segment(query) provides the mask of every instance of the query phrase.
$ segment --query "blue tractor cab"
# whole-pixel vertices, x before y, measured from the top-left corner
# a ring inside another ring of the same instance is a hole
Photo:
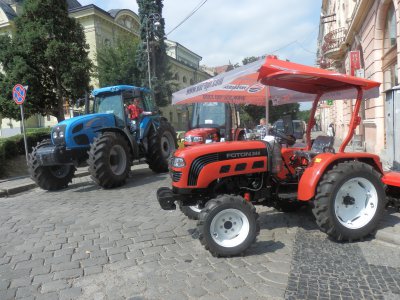
[[[66,187],[72,179],[77,166],[88,164],[92,179],[99,185],[105,188],[111,188],[124,184],[134,160],[144,158],[152,170],[156,172],[168,172],[168,161],[177,146],[175,130],[164,117],[160,116],[155,110],[150,90],[145,88],[125,85],[119,85],[95,89],[92,93],[93,97],[93,103],[87,105],[88,114],[64,120],[52,128],[51,139],[38,144],[33,150],[28,163],[32,179],[42,188],[48,190],[56,190]],[[126,107],[133,98],[141,99],[142,110],[153,113],[139,117],[139,130],[132,130]]]

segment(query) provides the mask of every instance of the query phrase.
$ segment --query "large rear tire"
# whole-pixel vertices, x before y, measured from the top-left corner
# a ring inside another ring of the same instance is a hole
[[[160,125],[157,130],[151,129],[149,134],[148,141],[148,152],[146,155],[146,160],[151,170],[157,173],[168,172],[168,164],[169,160],[178,146],[177,144],[176,133],[174,129],[171,124],[164,120],[160,120]]]
[[[318,185],[313,212],[316,218],[317,223],[321,230],[334,239],[340,241],[352,241],[361,239],[374,232],[380,221],[385,209],[386,203],[386,197],[384,187],[381,181],[381,174],[374,169],[371,165],[356,161],[347,161],[339,164],[325,174],[322,180]]]
[[[132,162],[131,153],[126,139],[118,133],[106,132],[94,140],[89,151],[89,157],[87,162],[89,166],[89,171],[94,182],[104,188],[115,188],[124,184],[128,176]]]
[[[221,195],[207,202],[205,207],[200,213],[197,227],[198,229],[200,242],[211,252],[213,256],[219,256],[226,257],[240,255],[254,242],[260,230],[258,218],[255,207],[241,196],[227,195]]]
[[[75,166],[71,165],[63,165],[45,166],[41,166],[37,156],[37,149],[48,146],[52,145],[50,140],[45,140],[37,144],[29,155],[28,163],[28,167],[31,179],[41,188],[45,190],[51,191],[58,190],[68,187],[68,185],[72,180],[73,177],[76,170]]]

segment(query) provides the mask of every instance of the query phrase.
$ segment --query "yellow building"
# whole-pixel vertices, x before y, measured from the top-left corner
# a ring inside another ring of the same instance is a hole
[[[89,46],[89,57],[96,65],[96,54],[98,49],[105,45],[113,45],[121,35],[130,35],[134,38],[139,38],[140,23],[138,15],[134,12],[128,9],[114,9],[109,11],[105,11],[94,4],[83,6],[76,0],[67,0],[69,11],[69,15],[74,18],[82,25],[86,37],[86,41]],[[200,69],[200,65],[201,57],[178,43],[166,40],[166,45],[169,58],[170,69],[174,77],[174,80],[178,89],[185,87],[204,80],[210,77],[209,75]],[[12,34],[13,28],[13,20],[22,10],[22,4],[23,0],[0,0],[0,33],[5,34]],[[177,130],[185,129],[186,125],[186,112],[171,106],[162,109],[164,116],[168,118]],[[18,133],[20,129],[20,123],[9,119],[1,120],[0,136],[8,135]],[[44,118],[40,116],[29,119],[27,123],[27,127],[43,127],[56,125],[57,121],[54,117],[48,116]],[[98,87],[98,82],[94,77],[91,84],[96,88]],[[70,116],[70,109],[66,107],[66,117]]]

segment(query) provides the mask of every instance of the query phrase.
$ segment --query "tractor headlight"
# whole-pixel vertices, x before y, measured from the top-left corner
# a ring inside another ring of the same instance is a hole
[[[66,126],[64,125],[60,125],[62,126],[57,126],[53,128],[52,137],[55,144],[60,144],[64,142],[65,138],[65,134]]]
[[[172,157],[171,161],[170,163],[172,167],[177,168],[182,168],[186,166],[185,160],[183,158],[179,157]]]
[[[203,142],[203,137],[199,136],[186,136],[185,138],[185,142]]]

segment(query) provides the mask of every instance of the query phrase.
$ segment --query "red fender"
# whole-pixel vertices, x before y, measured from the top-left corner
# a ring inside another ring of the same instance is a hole
[[[400,187],[400,172],[386,172],[382,178],[383,183],[389,186],[391,186]]]
[[[298,200],[303,201],[308,201],[312,199],[315,195],[317,186],[320,180],[325,173],[326,170],[330,165],[345,161],[354,160],[366,161],[365,160],[371,161],[372,159],[372,163],[383,175],[383,171],[379,157],[379,156],[373,154],[365,153],[339,153],[335,154],[329,153],[321,153],[314,158],[310,166],[306,169],[301,178],[299,182],[298,189]]]

